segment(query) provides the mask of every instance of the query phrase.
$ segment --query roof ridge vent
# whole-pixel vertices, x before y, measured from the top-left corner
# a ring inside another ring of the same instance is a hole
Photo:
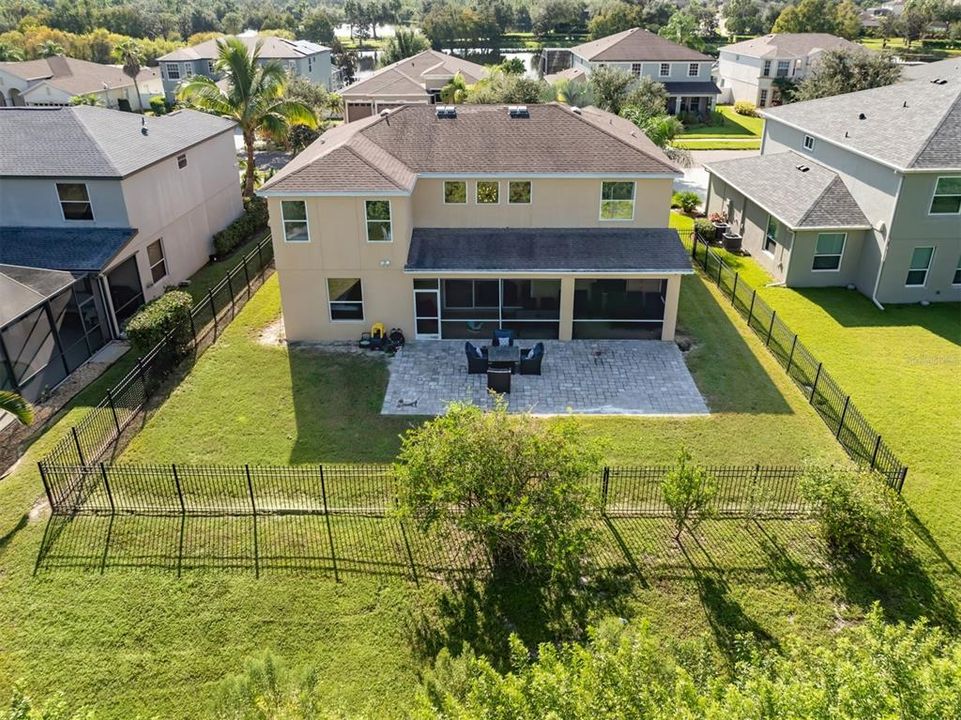
[[[805,173],[809,171],[810,167],[806,165],[802,164],[799,164],[795,166],[797,170],[798,170],[803,173]]]
[[[438,119],[455,119],[457,115],[456,105],[437,105],[435,113]]]
[[[529,118],[530,116],[528,107],[525,105],[513,105],[508,107],[508,115],[512,118]]]
[[[580,115],[582,114],[582,111],[580,107],[576,106],[572,106],[571,108],[571,112],[575,114]]]

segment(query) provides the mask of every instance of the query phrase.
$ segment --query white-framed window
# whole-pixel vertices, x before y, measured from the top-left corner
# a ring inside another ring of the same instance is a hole
[[[73,221],[93,221],[94,217],[87,187],[84,183],[57,183],[56,187],[64,220]]]
[[[660,63],[659,68],[659,77],[668,77],[670,74],[670,63]]]
[[[631,181],[612,181],[602,182],[601,189],[600,212],[600,221],[611,221],[632,220],[634,216],[635,182]]]
[[[309,242],[309,232],[306,202],[299,200],[285,200],[280,203],[285,242],[292,243],[304,243]]]
[[[167,78],[170,80],[179,80],[181,77],[180,67],[178,63],[170,63],[166,64]]]
[[[938,177],[930,207],[929,214],[961,214],[961,175],[952,177]]]
[[[935,248],[930,246],[917,247],[913,250],[905,283],[906,286],[923,286],[925,285],[935,250]]]
[[[330,319],[333,322],[355,322],[364,320],[363,294],[361,278],[327,278],[328,299]]]
[[[778,61],[776,73],[776,77],[787,77],[789,74],[791,62],[789,61]]]
[[[365,205],[366,233],[368,242],[392,242],[392,228],[390,200],[366,200]]]
[[[814,147],[815,143],[815,139],[809,135],[805,135],[803,139],[803,149],[808,151],[812,151]]]
[[[960,257],[953,276],[952,285],[961,285],[961,259]]]
[[[444,204],[467,204],[467,183],[464,181],[444,181]]]
[[[846,241],[846,233],[818,233],[812,265],[812,271],[839,271]]]
[[[769,60],[765,60],[763,64],[762,77],[769,77],[771,69],[772,62]]]
[[[532,185],[531,181],[509,181],[508,204],[530,204],[532,200]]]
[[[192,63],[185,63],[184,68],[184,74],[185,78],[189,78],[193,76],[194,72]]]
[[[773,257],[777,244],[778,225],[777,221],[774,217],[769,215],[763,247],[763,251],[767,254]]]
[[[178,169],[182,169],[186,167],[188,163],[186,153],[177,156]]]
[[[167,275],[167,270],[164,251],[162,243],[162,239],[158,239],[147,246],[147,255],[152,281],[155,284]]]
[[[499,181],[477,181],[475,187],[475,202],[479,205],[493,205],[499,204]]]
[[[761,107],[765,107],[767,102],[768,94],[768,90],[763,88],[760,92],[758,105]]]
[[[688,72],[688,77],[697,77],[699,74],[699,63],[689,63]]]
[[[214,60],[208,58],[207,63],[208,74],[213,75],[216,71],[216,65]]]
[[[631,68],[631,72],[632,76],[636,78],[640,78],[642,73],[642,69],[643,67],[642,63],[632,63]]]

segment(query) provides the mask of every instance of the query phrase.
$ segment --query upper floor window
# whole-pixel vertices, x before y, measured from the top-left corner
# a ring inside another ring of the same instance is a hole
[[[187,165],[187,158],[186,154],[181,154],[177,156],[177,160],[178,168],[181,169],[185,168]]]
[[[194,73],[193,67],[192,63],[186,63],[184,67],[184,74],[186,78],[192,77]]]
[[[815,143],[814,137],[805,134],[803,141],[803,149],[809,151],[813,150]]]
[[[532,186],[530,181],[509,181],[509,204],[531,204]]]
[[[820,233],[817,237],[815,252],[812,265],[812,271],[839,271],[846,239],[846,233]]]
[[[642,73],[642,67],[643,67],[641,63],[632,63],[631,68],[631,74],[636,78],[640,78]]]
[[[368,242],[392,242],[391,209],[389,200],[366,200],[365,205],[366,229]]]
[[[467,185],[465,181],[444,181],[444,204],[467,204]]]
[[[771,67],[772,63],[770,60],[765,60],[763,64],[762,76],[766,77],[770,76]]]
[[[778,61],[777,69],[776,74],[777,77],[787,77],[789,73],[791,63],[788,61]]]
[[[215,62],[214,60],[208,60],[207,62],[208,74],[212,75],[215,74],[216,69]]]
[[[499,182],[495,181],[478,181],[476,184],[476,202],[479,204],[499,204]]]
[[[769,215],[767,227],[764,240],[763,251],[768,254],[773,256],[775,250],[777,245],[777,241],[778,225],[777,221],[774,217]]]
[[[57,183],[57,190],[64,220],[94,220],[91,204],[86,184],[81,183]]]
[[[670,63],[660,63],[659,68],[659,77],[666,77],[670,75]]]
[[[161,239],[159,239],[147,246],[147,252],[148,262],[150,269],[153,284],[158,282],[167,275],[167,270],[164,252]]]
[[[958,264],[955,270],[952,282],[953,285],[961,285],[961,258],[959,258]]]
[[[767,103],[768,95],[768,91],[769,90],[765,89],[760,90],[759,99],[758,105],[761,107],[765,107]]]
[[[907,286],[925,286],[927,277],[934,254],[934,247],[916,247],[913,251],[905,284]]]
[[[930,208],[930,214],[956,214],[961,213],[961,176],[955,177],[942,177],[938,178],[935,189]]]
[[[688,69],[688,77],[697,77],[699,74],[699,63],[690,63]]]
[[[307,213],[305,201],[290,200],[281,202],[281,211],[285,241],[293,243],[309,242],[309,234]]]
[[[180,68],[179,64],[175,63],[171,63],[166,65],[167,76],[169,80],[179,80],[181,77]]]
[[[600,220],[632,220],[634,215],[635,182],[631,181],[615,181],[611,182],[602,182],[602,187],[600,209]]]
[[[314,63],[314,58],[315,57],[311,56],[307,58],[307,68],[308,72],[312,72]]]

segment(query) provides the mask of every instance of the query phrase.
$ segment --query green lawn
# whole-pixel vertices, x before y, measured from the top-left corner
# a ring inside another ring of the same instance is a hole
[[[725,139],[736,140],[759,139],[763,133],[764,118],[744,116],[735,113],[731,105],[722,105],[715,108],[724,118],[723,125],[712,125],[702,124],[688,125],[679,136],[680,139],[688,140],[701,139]]]
[[[752,140],[729,140],[718,138],[713,138],[692,140],[688,140],[683,137],[670,143],[676,148],[690,150],[759,150],[761,145],[760,139]]]
[[[903,38],[889,38],[885,46],[883,39],[879,38],[864,37],[857,40],[859,43],[873,50],[879,51],[886,49],[895,52],[904,51],[906,50],[911,53],[949,57],[961,55],[961,47],[949,48],[939,48],[925,47],[919,42],[914,42],[909,49]]]

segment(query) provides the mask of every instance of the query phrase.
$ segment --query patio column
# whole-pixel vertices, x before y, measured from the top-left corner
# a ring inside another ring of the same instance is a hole
[[[673,341],[675,334],[681,279],[680,275],[674,274],[667,277],[667,283],[661,340],[664,341]]]
[[[571,276],[566,276],[560,279],[560,313],[559,340],[572,340],[575,277]]]

